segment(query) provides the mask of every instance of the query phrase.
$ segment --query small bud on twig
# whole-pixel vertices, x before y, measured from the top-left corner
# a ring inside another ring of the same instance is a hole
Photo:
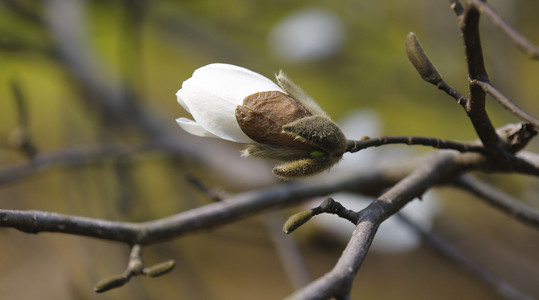
[[[175,261],[173,260],[169,260],[164,262],[163,262],[144,269],[144,274],[150,277],[157,277],[167,273],[171,271],[175,266]]]
[[[97,293],[101,293],[109,290],[115,288],[122,286],[126,283],[128,282],[128,278],[125,275],[122,274],[118,275],[114,275],[110,277],[104,279],[98,282],[93,290]]]
[[[285,223],[283,227],[283,230],[285,234],[289,234],[290,233],[311,219],[314,214],[312,209],[308,210],[297,213],[291,216]]]
[[[406,36],[405,43],[405,47],[407,55],[410,61],[415,68],[423,79],[428,82],[436,85],[442,80],[441,76],[434,66],[421,46],[419,41],[416,35],[412,31]]]
[[[127,283],[133,276],[145,275],[151,277],[157,277],[171,271],[175,265],[175,261],[173,260],[166,261],[152,266],[146,269],[141,259],[141,245],[136,244],[131,247],[131,251],[127,268],[123,274],[115,275],[112,276],[99,281],[94,289],[98,294],[112,289],[120,287]]]
[[[312,217],[322,213],[329,213],[337,215],[342,218],[346,219],[355,224],[357,223],[359,217],[359,213],[347,209],[338,202],[336,202],[333,198],[329,197],[324,200],[319,206],[312,209],[300,212],[295,214],[288,219],[283,226],[283,230],[286,235],[290,233],[302,225],[309,221]]]

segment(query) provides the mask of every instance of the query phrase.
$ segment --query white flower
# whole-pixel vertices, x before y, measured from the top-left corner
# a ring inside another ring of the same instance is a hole
[[[279,86],[269,79],[259,74],[244,68],[228,64],[214,63],[202,67],[196,70],[190,78],[183,82],[182,87],[176,94],[179,104],[192,115],[195,121],[185,118],[180,118],[175,121],[186,131],[194,135],[206,137],[217,137],[231,141],[243,143],[250,143],[254,142],[241,129],[235,117],[235,110],[237,106],[242,104],[244,99],[248,96],[259,92],[270,91],[283,91]]]
[[[279,86],[264,76],[241,67],[225,64],[210,64],[196,70],[188,80],[184,81],[181,89],[176,93],[178,101],[193,117],[195,121],[185,118],[176,119],[177,123],[186,131],[197,136],[222,138],[231,141],[249,144],[243,152],[243,156],[250,156],[284,162],[274,168],[273,173],[282,178],[291,178],[312,175],[327,169],[339,161],[346,149],[346,139],[339,128],[312,99],[281,72],[276,76]]]

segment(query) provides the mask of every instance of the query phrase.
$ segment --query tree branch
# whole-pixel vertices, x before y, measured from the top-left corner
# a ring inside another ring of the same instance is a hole
[[[128,282],[133,276],[145,275],[149,277],[158,277],[171,271],[175,267],[175,263],[173,260],[165,261],[149,267],[144,267],[144,265],[141,256],[141,245],[136,244],[131,247],[131,251],[127,268],[122,274],[114,275],[104,279],[97,283],[95,289],[94,287],[95,292],[100,293],[122,286]]]
[[[485,69],[482,51],[481,42],[479,31],[479,24],[480,14],[475,6],[467,6],[464,11],[462,18],[459,18],[459,26],[461,30],[464,43],[465,53],[468,70],[470,99],[466,108],[466,112],[483,144],[487,147],[501,151],[499,144],[499,139],[485,109],[485,92],[481,87],[474,83],[476,80],[487,82],[489,81],[487,73]]]
[[[475,84],[479,85],[499,103],[507,110],[524,121],[528,122],[532,124],[537,128],[539,128],[539,119],[538,119],[522,109],[506,97],[499,91],[489,83],[480,81],[475,81]]]
[[[417,197],[421,196],[429,187],[458,174],[467,168],[467,162],[472,162],[477,155],[469,154],[439,153],[429,161],[422,164],[409,175],[404,178],[360,212],[360,218],[349,242],[335,266],[332,270],[302,289],[287,298],[296,300],[303,299],[328,299],[332,297],[338,297],[349,294],[354,277],[366,256],[375,234],[380,224],[390,216],[398,211],[407,203]]]
[[[499,139],[489,119],[485,109],[485,92],[474,84],[470,84],[470,99],[465,97],[455,89],[444,81],[423,49],[418,39],[414,33],[409,33],[405,40],[405,47],[409,60],[424,80],[436,86],[441,90],[455,99],[464,109],[475,129],[478,136],[484,145],[488,148],[497,150],[505,154],[503,149],[499,147]],[[452,1],[452,5],[457,13],[461,29],[464,38],[469,74],[470,79],[479,78],[489,81],[484,67],[481,48],[479,39],[478,26],[478,14],[470,8],[464,11],[467,14],[462,15],[463,11],[458,1]],[[464,149],[460,146],[455,149],[461,151]]]
[[[539,59],[539,48],[527,39],[517,31],[508,24],[495,10],[484,1],[478,0],[469,0],[474,6],[478,7],[481,12],[491,19],[492,23],[500,29],[503,33],[507,35],[514,44],[525,54],[532,59]]]
[[[59,60],[71,78],[80,90],[82,98],[88,106],[102,113],[105,122],[110,124],[126,126],[133,126],[146,135],[155,137],[170,135],[170,129],[143,108],[133,90],[124,82],[112,85],[111,80],[107,80],[105,74],[107,73],[103,63],[88,44],[89,40],[84,15],[84,1],[76,1],[46,0],[44,4],[46,14],[44,20],[54,40]]]
[[[504,280],[495,275],[457,249],[448,241],[443,238],[428,231],[424,230],[415,224],[407,217],[403,214],[398,213],[396,217],[421,236],[422,240],[426,242],[432,248],[451,262],[456,264],[463,269],[475,276],[489,286],[501,296],[507,299],[518,300],[516,299],[526,300],[530,300],[533,298],[528,295],[526,295]]]
[[[486,158],[478,154],[470,153],[440,152],[431,159],[421,164],[410,174],[397,183],[365,209],[359,212],[360,217],[355,230],[346,248],[333,269],[329,272],[302,289],[291,295],[288,299],[327,299],[333,297],[338,297],[349,294],[352,282],[367,253],[373,238],[380,224],[390,216],[398,211],[411,200],[422,195],[428,188],[441,183],[449,178],[454,178],[463,172],[483,167],[490,164],[482,160]],[[498,159],[501,163],[505,159],[494,155],[491,159]],[[503,167],[502,165],[494,164]]]
[[[71,167],[113,161],[139,154],[155,151],[159,151],[173,157],[182,157],[189,156],[191,160],[202,161],[200,153],[195,150],[195,148],[185,143],[178,142],[178,138],[174,136],[159,138],[138,144],[134,145],[125,145],[117,144],[103,145],[81,146],[64,149],[53,152],[44,152],[38,153],[30,160],[20,163],[2,167],[0,169],[0,186],[4,184],[10,183],[44,171],[54,167]]]
[[[454,88],[445,82],[439,72],[431,61],[426,52],[422,47],[418,38],[412,31],[405,37],[405,49],[408,57],[413,66],[418,72],[422,79],[434,85],[456,100],[465,110],[468,106],[469,100]]]
[[[410,59],[423,78],[451,96],[465,109],[483,146],[423,137],[382,137],[361,141],[348,141],[348,152],[355,152],[365,148],[394,143],[421,145],[460,151],[439,151],[428,160],[424,160],[413,170],[393,166],[387,169],[369,170],[369,174],[364,174],[341,179],[333,177],[328,180],[289,183],[234,195],[217,202],[159,219],[140,223],[120,222],[37,211],[0,210],[0,227],[11,227],[28,233],[53,232],[79,235],[126,243],[132,247],[128,267],[124,273],[102,281],[96,288],[101,291],[124,284],[132,276],[143,274],[157,274],[172,267],[169,263],[153,269],[143,269],[140,253],[141,246],[181,237],[186,234],[227,224],[272,208],[294,205],[305,199],[345,190],[379,195],[381,190],[389,189],[360,212],[349,211],[326,200],[319,211],[334,213],[355,223],[356,228],[340,259],[330,272],[293,294],[291,299],[349,299],[353,280],[366,256],[377,229],[383,221],[434,185],[451,183],[465,172],[472,170],[492,172],[516,172],[539,176],[539,155],[521,151],[536,132],[525,125],[496,132],[485,110],[486,92],[490,92],[518,116],[537,126],[537,119],[525,114],[490,85],[484,63],[479,32],[480,12],[484,12],[522,49],[537,58],[537,49],[510,28],[484,1],[470,0],[471,5],[464,8],[458,0],[450,0],[451,6],[457,16],[464,42],[469,79],[469,98],[465,97],[443,80],[422,49],[415,35],[407,40]],[[81,1],[70,2],[50,0],[45,2],[47,15],[43,22],[56,40],[55,54],[82,91],[83,98],[109,116],[108,120],[135,127],[147,136],[168,137],[168,128],[146,112],[131,89],[118,85],[112,85],[102,77],[103,69],[98,67],[99,61],[85,44],[84,22],[82,18],[69,18],[78,14],[82,17]],[[27,162],[0,169],[0,184],[14,181],[54,166],[73,166],[116,159],[146,151],[158,150],[168,153],[188,153],[193,157],[198,157],[195,151],[187,145],[163,138],[130,148],[116,145],[69,149],[53,153],[39,153]],[[459,185],[526,224],[538,226],[538,214],[499,191],[461,176]]]
[[[539,228],[539,212],[536,211],[531,207],[507,194],[505,192],[487,184],[469,175],[462,175],[454,181],[455,186],[464,190],[476,196],[480,199],[486,202],[502,212],[519,221],[527,225],[530,225]]]
[[[12,79],[10,83],[16,108],[17,108],[18,124],[16,128],[12,132],[8,139],[8,142],[5,144],[6,148],[22,152],[26,157],[31,158],[37,154],[37,149],[31,139],[30,134],[28,113],[27,100],[24,96],[18,80]],[[1,146],[5,146],[3,142]]]
[[[383,137],[367,138],[360,140],[349,140],[347,143],[347,152],[353,153],[371,147],[377,147],[388,144],[395,144],[418,145],[427,146],[439,149],[446,149],[455,150],[461,152],[470,152],[487,153],[488,149],[480,145],[474,144],[467,144],[441,139],[429,137],[405,136],[381,136]]]
[[[284,234],[289,234],[307,222],[313,217],[323,213],[327,213],[334,214],[355,224],[359,221],[359,213],[347,209],[334,199],[330,197],[324,200],[320,205],[312,209],[311,209],[297,213],[292,216],[288,218],[283,227]]]
[[[380,169],[371,173],[357,176],[343,180],[337,179],[321,182],[311,182],[282,184],[274,187],[238,194],[218,202],[193,209],[167,217],[151,221],[138,223],[109,221],[97,219],[37,211],[0,210],[0,227],[11,227],[28,233],[55,232],[80,235],[126,243],[130,245],[137,244],[145,245],[175,238],[198,230],[207,229],[232,222],[275,207],[281,207],[293,205],[311,197],[330,194],[337,191],[348,190],[372,192],[373,187],[379,190],[398,180],[395,176],[402,176],[397,171]]]

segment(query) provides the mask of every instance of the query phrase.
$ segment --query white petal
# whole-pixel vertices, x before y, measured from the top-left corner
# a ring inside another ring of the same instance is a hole
[[[253,142],[243,132],[237,123],[235,116],[235,110],[237,106],[243,103],[243,99],[247,96],[258,92],[271,91],[283,91],[280,87],[269,79],[259,74],[238,66],[223,64],[210,64],[196,70],[191,78],[183,82],[182,87],[176,94],[179,102],[187,111],[191,113],[197,123],[204,129],[221,138],[237,142],[248,143]]]
[[[193,135],[204,137],[212,137],[216,138],[218,137],[203,128],[197,123],[195,121],[185,118],[179,118],[177,119],[176,120],[177,124],[184,130]]]

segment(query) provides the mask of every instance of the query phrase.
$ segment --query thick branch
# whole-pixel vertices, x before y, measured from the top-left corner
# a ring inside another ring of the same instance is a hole
[[[497,166],[502,169],[509,163],[499,156],[495,156],[487,158],[479,154],[467,153],[460,154],[452,152],[439,152],[432,160],[425,162],[381,196],[365,209],[360,212],[360,218],[356,228],[345,250],[336,265],[331,271],[289,297],[289,299],[325,299],[343,296],[349,294],[352,282],[367,253],[373,238],[380,224],[387,218],[398,211],[411,200],[422,195],[429,187],[455,177],[462,172],[488,165]],[[537,170],[538,156],[527,156],[526,164]]]
[[[484,145],[489,148],[498,149],[499,139],[485,109],[485,99],[486,93],[481,87],[473,82],[477,80],[487,82],[489,81],[485,68],[482,51],[479,29],[479,24],[480,14],[476,7],[469,6],[465,9],[463,17],[460,21],[460,26],[464,42],[466,60],[468,68],[468,74],[470,82],[469,86],[470,90],[470,97],[466,111],[479,137]]]
[[[321,182],[311,182],[284,184],[275,187],[239,194],[218,202],[153,221],[138,223],[118,222],[35,211],[22,211],[0,210],[0,226],[15,228],[29,233],[48,232],[57,232],[81,235],[133,244],[149,244],[178,237],[198,230],[211,228],[253,215],[270,208],[296,204],[304,199],[316,196],[325,195],[338,191],[349,190],[370,194],[391,184],[407,172],[384,169],[386,170],[372,170],[369,174],[361,175],[344,180],[332,179]],[[424,181],[415,182],[417,175],[412,176],[396,185],[376,202],[368,211],[376,211],[381,210],[383,219],[397,210],[408,201],[425,190],[417,188],[417,184],[426,189],[425,184],[440,183],[441,178],[452,179],[448,174],[454,172],[455,168],[479,169],[485,162],[485,157],[478,154],[467,153],[463,154],[440,152],[435,158],[433,168],[438,168],[437,172]],[[526,153],[520,158],[532,168],[539,166],[539,156]],[[491,163],[491,165],[504,172],[514,171],[507,162]],[[423,162],[418,170],[428,169],[430,162]],[[365,222],[365,218],[373,215],[369,213],[362,217],[360,223]],[[455,165],[447,164],[448,157]],[[414,174],[421,172],[416,170]]]
[[[466,168],[465,161],[473,161],[473,154],[465,154],[457,155],[450,153],[440,153],[431,160],[423,164],[377,199],[366,208],[360,212],[360,218],[356,228],[348,244],[338,262],[331,271],[289,297],[289,299],[327,299],[349,294],[352,282],[367,253],[379,225],[387,218],[400,209],[407,203],[415,198],[420,196],[431,186],[456,175]],[[458,159],[459,155],[463,160]]]
[[[305,199],[316,196],[325,195],[338,191],[348,190],[372,192],[373,187],[380,189],[394,183],[401,174],[392,170],[373,171],[371,173],[354,177],[344,180],[327,180],[322,182],[283,184],[275,187],[238,194],[222,201],[200,207],[168,217],[147,222],[136,223],[111,221],[36,211],[26,211],[0,210],[0,227],[9,227],[31,233],[48,232],[58,232],[92,237],[122,242],[129,244],[150,244],[178,237],[199,230],[211,228],[238,220],[252,215],[273,207],[282,207],[296,204]]]

